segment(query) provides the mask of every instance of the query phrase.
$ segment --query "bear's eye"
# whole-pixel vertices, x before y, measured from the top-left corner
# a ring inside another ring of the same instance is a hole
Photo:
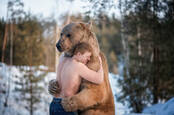
[[[68,34],[65,36],[69,37],[72,35]]]

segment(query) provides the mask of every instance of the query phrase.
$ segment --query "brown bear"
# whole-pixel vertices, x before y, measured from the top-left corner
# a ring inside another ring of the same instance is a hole
[[[62,31],[60,37],[60,39],[56,45],[57,49],[61,52],[65,52],[65,56],[72,56],[73,51],[76,45],[83,42],[87,43],[91,46],[93,50],[91,58],[87,65],[90,69],[97,71],[99,70],[99,60],[98,56],[101,56],[102,61],[102,65],[104,73],[104,81],[99,85],[86,81],[88,80],[83,80],[81,84],[79,93],[71,97],[63,98],[62,102],[61,103],[63,107],[66,111],[78,111],[79,115],[114,115],[115,111],[114,100],[109,81],[108,76],[108,67],[106,59],[104,55],[100,50],[99,45],[97,39],[95,35],[91,30],[91,24],[87,24],[79,22],[75,22],[77,23],[71,23],[65,26]]]

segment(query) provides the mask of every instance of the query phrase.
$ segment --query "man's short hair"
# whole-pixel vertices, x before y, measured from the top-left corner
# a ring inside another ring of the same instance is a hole
[[[83,54],[86,52],[91,52],[92,54],[92,48],[89,44],[85,43],[80,43],[78,44],[77,44],[74,50],[73,56],[74,55],[76,55],[79,51],[82,55]]]

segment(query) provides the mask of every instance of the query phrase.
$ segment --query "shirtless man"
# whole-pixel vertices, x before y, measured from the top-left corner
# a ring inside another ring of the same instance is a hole
[[[50,115],[75,115],[75,113],[73,112],[65,112],[62,106],[61,105],[61,98],[72,96],[76,94],[78,92],[79,88],[82,78],[94,83],[99,84],[103,82],[104,77],[103,72],[101,58],[100,61],[100,70],[97,72],[94,71],[89,69],[86,65],[89,60],[90,60],[92,49],[89,44],[84,43],[80,43],[75,49],[74,54],[72,57],[64,57],[64,55],[63,54],[60,58],[58,67],[57,72],[57,77],[56,79],[58,83],[61,90],[60,89],[60,93],[54,94],[54,96],[53,100],[50,105]]]

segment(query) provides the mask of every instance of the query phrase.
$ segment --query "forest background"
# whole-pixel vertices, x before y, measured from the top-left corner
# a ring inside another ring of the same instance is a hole
[[[66,13],[56,12],[60,13],[59,18],[56,19],[51,16],[47,18],[33,14],[33,12],[27,11],[24,10],[25,5],[22,0],[8,0],[6,16],[0,17],[0,61],[10,66],[17,66],[22,72],[26,71],[23,77],[24,82],[20,81],[15,83],[21,86],[14,90],[18,92],[30,94],[30,96],[23,97],[30,102],[30,106],[26,108],[32,113],[36,108],[34,107],[35,103],[39,102],[38,95],[42,88],[37,85],[36,84],[44,78],[47,72],[54,72],[59,54],[55,47],[55,45],[59,38],[60,30],[66,25],[68,20],[76,22],[77,21],[87,22],[92,21],[93,23],[93,29],[98,39],[101,49],[105,54],[107,58],[110,73],[119,74],[119,83],[122,93],[118,95],[118,100],[124,104],[125,102],[129,102],[128,106],[134,112],[142,112],[143,108],[149,105],[167,101],[174,96],[174,86],[173,88],[174,80],[174,0],[120,0],[116,1],[110,0],[83,0],[83,2],[89,3],[82,7],[84,13]],[[47,67],[44,73],[36,77],[35,72],[36,71],[40,70],[39,65],[43,65]],[[8,91],[1,91],[1,93],[7,94],[7,98],[4,102],[4,106],[8,106]],[[72,4],[76,0],[68,0],[65,2]],[[56,2],[58,7],[62,5],[61,2]],[[119,71],[119,66],[123,67],[123,71]],[[115,13],[119,11],[119,16]]]

